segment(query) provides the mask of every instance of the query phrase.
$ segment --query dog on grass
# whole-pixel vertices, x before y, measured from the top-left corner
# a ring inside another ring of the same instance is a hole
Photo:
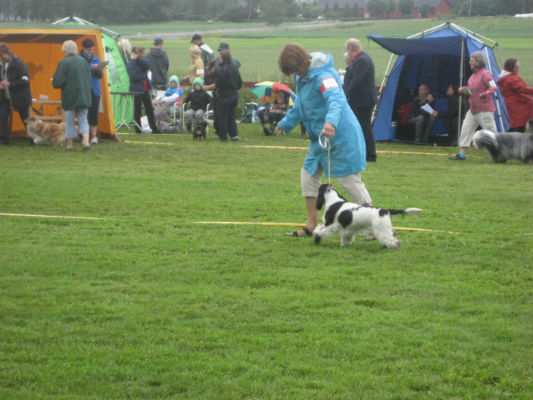
[[[533,135],[516,132],[496,133],[483,129],[476,132],[473,138],[474,146],[478,149],[486,149],[489,153],[494,163],[505,163],[509,159],[514,158],[522,161],[526,163],[533,163]]]
[[[198,124],[195,128],[193,132],[193,140],[197,140],[206,139],[206,127],[205,123],[201,123],[203,124]]]
[[[36,145],[47,141],[51,141],[56,148],[59,143],[65,142],[65,127],[64,123],[47,123],[40,120],[33,116],[31,116],[26,120],[27,126],[27,133]]]
[[[319,189],[316,206],[319,211],[325,204],[325,212],[323,218],[324,225],[316,228],[313,233],[315,243],[318,244],[324,239],[336,233],[340,235],[340,242],[341,246],[349,246],[353,241],[356,235],[363,235],[370,234],[374,235],[377,240],[387,248],[399,249],[400,245],[400,241],[394,237],[391,219],[391,215],[402,214],[416,214],[421,212],[422,210],[418,208],[409,208],[401,210],[393,209],[385,209],[369,206],[364,206],[354,203],[346,201],[331,184],[322,184]]]

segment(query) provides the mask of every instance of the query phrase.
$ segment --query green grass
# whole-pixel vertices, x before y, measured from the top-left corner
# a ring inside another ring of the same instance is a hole
[[[367,43],[366,36],[370,34],[397,37],[405,37],[418,33],[445,22],[439,19],[429,20],[412,19],[408,20],[346,22],[333,27],[305,29],[288,29],[265,31],[245,31],[233,32],[217,31],[209,25],[196,26],[198,31],[205,31],[203,40],[215,49],[220,41],[230,42],[232,54],[242,62],[241,73],[246,81],[276,80],[283,81],[288,80],[278,71],[277,60],[280,50],[287,42],[294,41],[300,43],[310,51],[328,51],[334,56],[336,68],[345,69],[343,58],[345,40],[350,37],[358,37],[373,59],[376,67],[376,84],[381,83],[391,54],[373,42]],[[475,18],[457,18],[450,21],[495,41],[500,45],[502,62],[511,57],[518,58],[522,66],[520,74],[529,85],[533,85],[533,68],[530,54],[533,43],[533,28],[530,20],[516,19],[509,17],[479,17]],[[172,73],[180,77],[187,74],[190,61],[188,54],[189,40],[167,40],[165,47],[170,57]],[[190,26],[184,27],[163,25],[159,32],[190,32]],[[140,40],[132,39],[135,44],[141,44],[149,48],[152,44],[152,40]],[[229,25],[226,29],[239,29],[247,26]],[[144,31],[139,28],[138,32],[153,33],[152,29]],[[117,26],[113,29],[121,32],[122,27]]]
[[[531,49],[533,45],[533,28],[531,20],[517,19],[507,16],[491,17],[418,19],[338,22],[336,26],[326,27],[317,26],[309,29],[290,29],[292,25],[302,25],[298,23],[286,23],[276,28],[268,27],[262,23],[245,23],[241,24],[214,22],[213,23],[177,21],[153,24],[125,25],[105,25],[105,27],[125,36],[131,36],[133,45],[142,45],[148,48],[152,47],[152,39],[138,39],[137,34],[201,32],[205,42],[215,49],[220,41],[229,41],[233,55],[242,62],[241,73],[245,81],[255,82],[266,80],[289,82],[278,70],[277,61],[280,50],[287,42],[296,41],[311,51],[328,51],[334,56],[336,68],[343,69],[344,42],[350,37],[358,37],[372,57],[376,67],[376,84],[381,84],[391,54],[373,42],[367,44],[366,35],[371,34],[403,38],[426,30],[449,20],[454,23],[491,39],[499,43],[503,62],[510,57],[518,58],[521,63],[521,75],[529,85],[533,85],[533,65],[531,57]],[[188,34],[185,40],[165,40],[165,47],[170,59],[170,73],[182,77],[188,74],[190,60],[188,49],[191,45]],[[20,28],[43,27],[50,27],[50,24],[34,23],[6,23],[6,27]],[[266,27],[271,30],[251,31],[242,29]],[[314,21],[302,24],[318,24]],[[332,24],[337,21],[325,21]]]
[[[84,155],[79,143],[71,154],[48,146],[31,147],[21,140],[0,149],[2,163],[0,212],[103,218],[96,220],[0,216],[3,239],[0,243],[0,398],[13,399],[390,399],[524,399],[532,397],[532,333],[531,328],[533,203],[530,166],[515,161],[495,166],[484,152],[471,149],[467,162],[448,161],[455,149],[378,142],[379,159],[362,174],[375,205],[387,207],[421,207],[423,214],[393,220],[403,247],[398,251],[382,249],[378,243],[358,239],[348,248],[339,248],[338,238],[330,238],[317,247],[309,240],[283,237],[293,227],[252,225],[201,225],[201,221],[277,222],[304,223],[304,203],[299,194],[299,173],[306,149],[274,149],[247,146],[307,147],[297,132],[278,138],[259,136],[257,125],[241,125],[239,143],[218,143],[211,134],[206,142],[194,142],[186,135],[122,135],[125,144],[103,142]],[[427,229],[415,232],[398,228]]]

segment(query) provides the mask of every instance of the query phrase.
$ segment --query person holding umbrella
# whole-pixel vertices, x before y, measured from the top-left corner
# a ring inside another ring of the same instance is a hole
[[[280,120],[284,117],[287,112],[289,108],[289,94],[284,91],[280,90],[275,93],[275,99],[269,107],[265,107],[263,110],[259,111],[258,116],[261,122],[263,129],[264,134],[267,136],[271,136]],[[266,127],[267,123],[269,123],[271,127]]]
[[[273,133],[277,124],[283,117],[294,103],[296,96],[287,85],[277,82],[264,81],[256,84],[250,91],[266,104],[260,107],[260,111],[258,112],[258,116],[262,125],[264,134],[270,137]],[[265,126],[270,123],[270,127]]]

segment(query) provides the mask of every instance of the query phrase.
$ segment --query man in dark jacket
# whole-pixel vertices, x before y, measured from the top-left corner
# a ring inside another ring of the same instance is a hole
[[[16,110],[19,114],[23,122],[28,118],[30,109],[32,102],[28,69],[24,61],[12,54],[7,43],[0,43],[0,144],[8,145],[10,140],[10,126],[9,122],[12,109]]]
[[[343,88],[350,106],[361,126],[364,135],[366,147],[366,161],[375,162],[377,158],[375,146],[375,140],[373,135],[371,122],[372,108],[377,102],[377,95],[375,85],[375,70],[373,62],[369,55],[362,51],[361,44],[359,40],[351,38],[345,44],[347,54],[352,63],[347,67],[344,81]]]
[[[163,39],[157,37],[154,41],[154,48],[151,48],[149,53],[146,58],[150,61],[151,67],[152,77],[151,79],[153,87],[159,90],[166,90],[168,81],[167,77],[169,68],[169,61],[167,53],[162,49],[163,43]]]

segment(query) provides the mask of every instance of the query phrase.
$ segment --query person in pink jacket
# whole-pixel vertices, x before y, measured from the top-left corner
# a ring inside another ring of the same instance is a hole
[[[459,143],[460,149],[460,153],[450,159],[464,161],[466,158],[466,151],[470,146],[478,125],[485,129],[494,132],[498,132],[494,118],[495,105],[491,94],[497,93],[496,84],[490,72],[485,69],[486,61],[482,51],[477,51],[471,54],[469,63],[473,73],[470,77],[467,86],[459,87],[459,94],[465,95],[469,95],[469,100],[470,108],[466,115],[462,125]]]
[[[518,76],[520,65],[519,61],[514,58],[508,58],[504,64],[504,69],[500,74],[497,82],[505,101],[507,110],[510,118],[510,131],[521,132],[525,132],[525,127],[528,121],[533,118],[533,88],[528,86],[524,80]]]

